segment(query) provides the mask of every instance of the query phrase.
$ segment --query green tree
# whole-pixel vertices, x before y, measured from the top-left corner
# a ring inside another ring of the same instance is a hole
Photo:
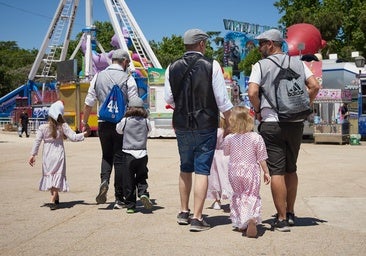
[[[20,49],[15,41],[0,41],[0,98],[13,90],[26,83],[28,75],[34,61],[37,51],[35,50],[28,50]]]
[[[183,39],[181,36],[173,35],[172,34],[171,38],[165,37],[163,37],[161,42],[149,41],[150,45],[160,63],[163,68],[167,68],[169,64],[183,55],[185,50],[184,48]]]
[[[215,48],[213,48],[212,58],[213,58],[216,60],[223,66],[224,54],[224,38],[220,36],[221,32],[212,31],[208,31],[207,33],[210,37],[209,38],[211,43],[214,43]]]
[[[252,68],[252,64],[253,66],[257,61],[261,59],[261,55],[258,48],[256,47],[249,51],[249,52],[247,55],[238,65],[239,70],[243,71],[245,76],[249,76],[251,72]]]
[[[173,35],[170,37],[163,37],[161,42],[150,41],[149,43],[152,49],[160,63],[163,68],[167,68],[170,63],[179,58],[185,53],[185,49],[182,36]],[[212,58],[220,58],[220,51],[215,50],[212,46],[211,37],[207,42],[206,51],[205,56]],[[222,63],[222,57],[221,60]],[[223,52],[222,55],[223,57]]]
[[[319,29],[323,39],[327,41],[327,45],[322,51],[323,56],[332,53],[337,53],[341,58],[350,60],[350,51],[358,51],[362,53],[366,53],[366,47],[365,43],[366,37],[366,1],[362,0],[279,0],[273,4],[279,11],[283,15],[279,22],[286,28],[294,24],[301,23],[307,23],[312,24]]]

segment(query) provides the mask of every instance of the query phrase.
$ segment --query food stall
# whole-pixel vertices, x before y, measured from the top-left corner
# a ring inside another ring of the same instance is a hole
[[[314,133],[313,135],[314,139],[314,143],[338,143],[340,144],[349,143],[350,129],[350,124],[349,120],[341,118],[340,110],[343,103],[350,103],[352,100],[352,94],[350,90],[342,89],[321,89],[318,94],[314,102]]]

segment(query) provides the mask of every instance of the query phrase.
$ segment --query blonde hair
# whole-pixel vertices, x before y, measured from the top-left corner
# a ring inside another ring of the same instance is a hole
[[[225,118],[224,118],[220,116],[219,124],[219,128],[226,129],[226,125]]]
[[[230,126],[230,132],[233,133],[244,133],[252,131],[254,127],[254,121],[253,117],[249,114],[249,109],[243,106],[236,106],[232,109],[229,120]]]

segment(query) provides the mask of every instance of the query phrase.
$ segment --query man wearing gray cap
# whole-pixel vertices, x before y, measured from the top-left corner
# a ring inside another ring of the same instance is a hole
[[[217,61],[204,57],[208,35],[200,29],[190,29],[184,33],[184,43],[186,51],[182,58],[170,64],[165,74],[165,101],[174,108],[173,117],[173,126],[175,130],[180,158],[179,193],[180,191],[180,211],[177,217],[178,224],[187,226],[190,222],[190,231],[201,231],[209,229],[210,225],[203,220],[202,214],[208,186],[208,179],[215,149],[217,137],[217,132],[219,121],[219,111],[223,113],[227,121],[230,115],[230,111],[233,106],[228,95],[221,67]],[[193,186],[194,194],[194,203],[193,216],[190,220],[189,198],[192,186],[192,181],[193,173],[195,173],[195,181]]]
[[[307,66],[298,58],[289,56],[282,52],[283,37],[281,31],[274,29],[269,29],[255,38],[259,40],[259,51],[261,52],[263,59],[259,61],[253,66],[249,81],[248,95],[255,112],[257,120],[262,121],[258,129],[265,142],[268,153],[268,157],[267,161],[271,177],[271,188],[274,204],[277,211],[276,218],[274,225],[275,229],[283,232],[290,231],[290,227],[295,224],[294,206],[296,197],[298,183],[297,170],[297,159],[302,139],[304,123],[302,119],[287,121],[283,121],[279,119],[278,114],[266,98],[275,99],[275,94],[274,81],[280,70],[276,63],[284,68],[289,67],[299,75],[298,81],[302,86],[306,85],[310,100],[310,106],[315,98],[320,87],[317,80]],[[271,96],[269,97],[265,96],[264,93]]]
[[[103,104],[110,92],[114,84],[119,84],[124,95],[125,103],[126,105],[130,98],[138,96],[137,85],[134,79],[129,73],[128,68],[130,61],[130,57],[128,52],[121,49],[113,51],[112,60],[112,64],[110,65],[104,70],[100,72],[92,79],[85,101],[82,124],[83,126],[83,130],[90,130],[88,123],[89,116],[93,107],[98,100],[100,106]],[[101,182],[98,194],[95,201],[99,204],[105,203],[107,199],[107,193],[109,186],[109,182],[114,162],[115,153],[122,149],[122,136],[116,132],[116,124],[98,119],[98,133],[102,151],[101,174],[100,172]],[[123,185],[121,179],[122,175],[121,170],[115,169],[115,179],[114,183],[115,191],[115,199],[116,199],[114,208],[121,209],[124,200]]]

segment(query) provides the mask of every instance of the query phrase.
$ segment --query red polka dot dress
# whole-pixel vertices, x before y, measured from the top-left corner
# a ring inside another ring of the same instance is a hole
[[[257,224],[261,223],[261,200],[260,196],[261,170],[259,162],[267,159],[268,157],[264,141],[262,137],[257,132],[250,132],[242,134],[230,134],[225,137],[223,145],[224,154],[229,156],[229,166],[228,170],[229,180],[233,190],[232,200],[230,206],[230,218],[234,228],[246,229],[248,225],[248,221],[253,218],[256,220]]]

